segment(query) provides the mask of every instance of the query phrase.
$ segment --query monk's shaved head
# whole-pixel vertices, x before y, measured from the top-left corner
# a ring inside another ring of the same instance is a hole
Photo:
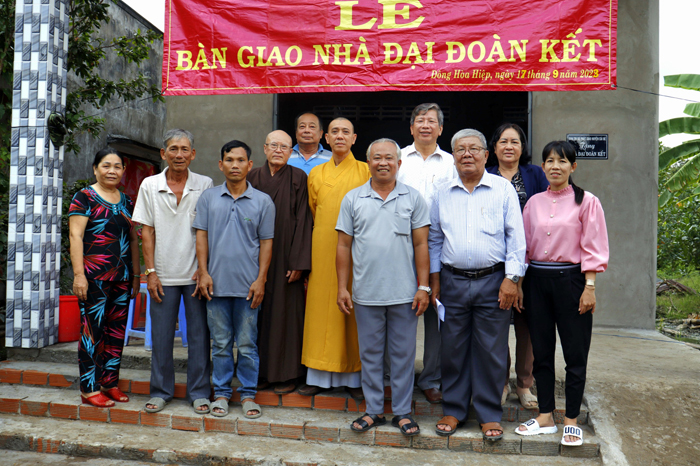
[[[334,119],[329,123],[328,127],[328,131],[330,131],[331,127],[336,126],[334,125],[338,122],[346,122],[349,124],[352,131],[354,134],[354,126],[352,122],[348,119],[343,117],[339,117]]]
[[[282,130],[276,130],[269,133],[266,138],[266,143],[269,143],[274,140],[274,141],[286,144],[292,146],[292,139],[289,134]]]

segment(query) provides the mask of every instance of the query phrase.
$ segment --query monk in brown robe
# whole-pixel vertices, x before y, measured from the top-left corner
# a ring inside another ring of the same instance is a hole
[[[296,387],[296,379],[305,375],[305,368],[301,363],[305,307],[304,276],[311,270],[311,244],[313,220],[308,203],[307,176],[302,170],[287,164],[292,151],[292,139],[285,131],[273,131],[267,136],[264,148],[267,161],[262,167],[252,169],[248,175],[248,180],[253,187],[269,195],[276,207],[275,232],[271,264],[268,272],[264,298],[259,316],[259,387],[266,387],[268,383],[274,384],[274,392],[280,394],[292,392]]]

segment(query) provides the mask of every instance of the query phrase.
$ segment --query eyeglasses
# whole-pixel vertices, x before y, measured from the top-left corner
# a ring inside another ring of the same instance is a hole
[[[471,155],[475,156],[485,150],[485,148],[476,146],[474,147],[467,148],[461,147],[459,148],[454,151],[454,155],[458,156],[462,156],[466,154],[467,150]]]
[[[283,152],[285,152],[291,149],[291,146],[282,144],[274,143],[275,142],[267,144],[264,145],[268,147],[272,150],[275,151],[279,149]]]

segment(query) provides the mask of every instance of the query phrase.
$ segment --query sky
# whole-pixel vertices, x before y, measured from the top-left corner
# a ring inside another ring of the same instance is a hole
[[[684,116],[683,109],[688,102],[670,97],[675,97],[700,102],[700,91],[693,91],[663,87],[663,76],[675,74],[700,74],[700,49],[697,38],[698,18],[700,18],[700,0],[659,0],[660,10],[659,89],[659,121]],[[123,0],[157,27],[163,31],[165,0]],[[673,147],[684,140],[696,138],[698,136],[686,135],[668,136],[661,140],[666,146]],[[618,75],[618,85],[627,87],[624,78]],[[615,92],[632,92],[619,90]]]

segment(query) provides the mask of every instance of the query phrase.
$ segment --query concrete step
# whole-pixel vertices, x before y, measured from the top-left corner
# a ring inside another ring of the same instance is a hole
[[[505,433],[501,441],[494,443],[484,441],[477,424],[473,419],[451,437],[439,437],[433,429],[439,416],[415,416],[416,421],[422,426],[421,435],[406,438],[394,427],[384,426],[359,434],[352,431],[349,426],[358,413],[321,410],[302,410],[280,406],[263,408],[263,416],[258,419],[247,419],[242,415],[239,403],[231,403],[229,415],[223,418],[196,414],[185,400],[174,400],[160,413],[151,414],[140,411],[149,397],[133,394],[129,403],[118,403],[115,407],[102,409],[80,404],[76,390],[25,385],[0,384],[0,413],[13,414],[18,418],[31,417],[78,420],[82,422],[96,422],[162,428],[177,431],[181,431],[275,438],[336,444],[354,444],[383,447],[395,447],[408,450],[446,450],[513,455],[599,457],[600,443],[589,426],[583,425],[585,441],[582,447],[564,447],[559,444],[561,434],[523,438],[513,432],[519,423],[503,422]]]
[[[0,362],[0,383],[19,384],[79,389],[79,371],[77,363],[66,364],[37,361],[13,361]],[[354,400],[348,393],[341,389],[336,389],[308,398],[295,392],[285,395],[277,395],[270,389],[259,391],[255,401],[264,406],[277,406],[353,412],[365,411],[365,403]],[[121,369],[119,386],[124,393],[148,395],[150,391],[150,370]],[[511,394],[505,405],[502,420],[506,422],[523,422],[538,415],[538,409],[530,410],[523,408],[516,395]],[[428,403],[420,390],[416,389],[413,396],[412,414],[442,416],[442,405]],[[175,398],[186,398],[186,374],[176,372]],[[588,410],[583,406],[578,421],[583,425],[588,424]],[[564,409],[556,409],[554,413],[556,423],[563,423]],[[387,399],[385,409],[388,413],[391,409],[391,403]],[[564,401],[557,399],[557,406],[564,407]],[[234,385],[239,383],[234,378]]]
[[[405,449],[342,443],[333,443],[211,433],[194,435],[190,432],[161,429],[152,429],[139,426],[93,422],[70,422],[46,418],[0,414],[0,443],[2,463],[15,466],[58,465],[78,465],[115,466],[119,464],[130,466],[158,463],[200,465],[231,465],[320,466],[409,465],[438,466],[455,464],[515,466],[522,465],[525,458],[521,455],[487,455],[466,451]],[[561,456],[543,457],[527,457],[526,460],[544,466],[591,466],[600,464],[600,458],[589,459]],[[48,453],[42,455],[30,452]]]
[[[57,453],[49,454],[23,450],[21,451],[6,450],[2,452],[2,465],[7,466],[84,466],[86,462],[85,458],[72,455],[66,455]],[[151,466],[151,463],[140,461],[133,461],[122,459],[96,458],[89,459],[89,466]]]

